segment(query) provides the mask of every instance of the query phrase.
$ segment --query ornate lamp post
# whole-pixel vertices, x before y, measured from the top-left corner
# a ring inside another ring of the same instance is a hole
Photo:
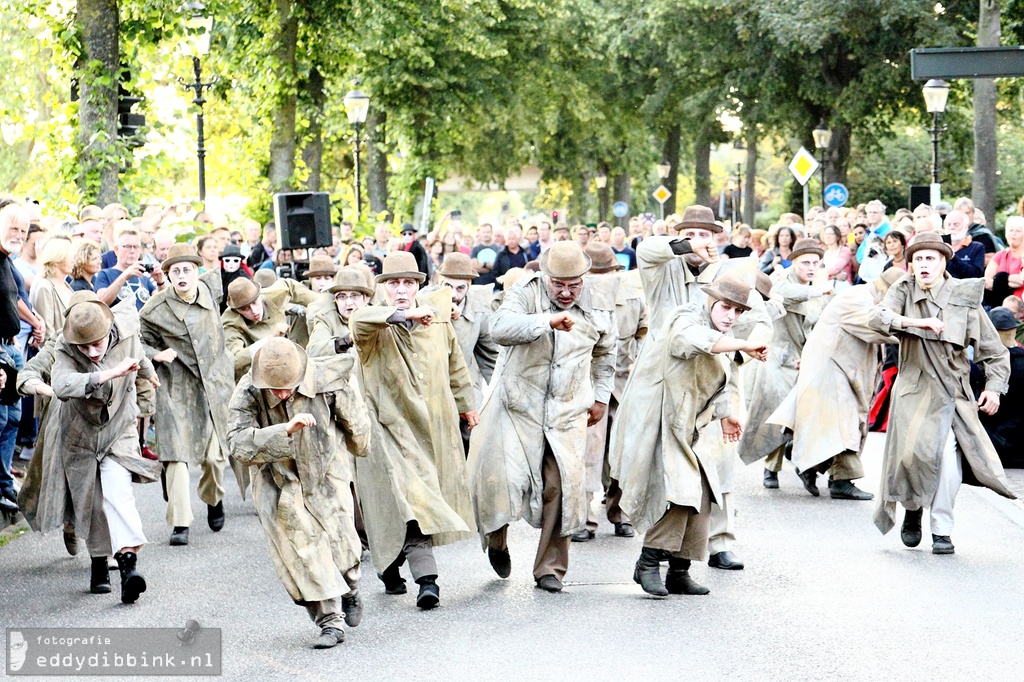
[[[933,115],[933,125],[929,131],[932,137],[932,183],[934,194],[939,182],[938,177],[939,138],[946,128],[940,127],[940,119],[945,110],[950,87],[945,81],[938,79],[931,79],[922,87],[927,111]]]
[[[741,166],[746,154],[746,150],[742,140],[738,139],[735,143],[732,150],[732,158],[736,165],[735,197],[732,203],[732,226],[734,227],[738,224],[737,219],[742,216],[741,210],[742,190],[742,183]]]
[[[195,96],[192,103],[197,106],[196,122],[199,198],[200,202],[205,202],[206,193],[204,120],[203,107],[206,101],[203,93],[218,81],[215,76],[205,83],[202,79],[201,57],[209,55],[213,19],[202,2],[186,2],[185,9],[191,13],[185,23],[191,32],[203,31],[197,35],[193,44],[184,44],[184,50],[192,56],[194,80],[189,82],[182,78],[177,79],[184,89],[193,91]]]
[[[348,119],[354,130],[354,142],[355,146],[354,155],[355,205],[355,221],[359,222],[361,211],[361,187],[360,168],[361,138],[360,134],[362,126],[366,122],[370,100],[369,96],[358,88],[359,82],[357,79],[354,83],[356,87],[345,95],[343,101],[347,114]]]

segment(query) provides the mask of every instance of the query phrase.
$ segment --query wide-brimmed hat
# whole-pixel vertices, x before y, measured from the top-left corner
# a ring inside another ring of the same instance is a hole
[[[63,329],[63,334],[66,341],[74,345],[87,345],[97,342],[109,334],[113,321],[113,315],[109,307],[105,304],[91,291],[80,291],[72,294],[66,314]]]
[[[309,279],[315,277],[334,277],[338,270],[330,256],[313,256],[309,262],[309,268],[305,274],[303,279]]]
[[[702,291],[710,297],[714,299],[727,302],[735,307],[744,311],[750,310],[748,303],[750,288],[744,281],[732,275],[724,275],[715,279],[711,284],[702,286]]]
[[[235,244],[229,242],[219,256],[220,259],[229,258],[237,258],[241,259],[242,255],[239,247]]]
[[[1020,325],[1013,313],[1008,307],[998,306],[992,308],[989,312],[990,319],[997,331],[1006,331],[1015,329]]]
[[[547,276],[555,279],[568,280],[581,277],[588,272],[591,266],[591,259],[583,250],[577,241],[561,241],[555,243],[541,254],[538,260],[541,271]]]
[[[472,266],[470,257],[460,252],[453,252],[445,255],[440,268],[435,272],[442,277],[453,279],[463,279],[472,280],[479,276]]]
[[[261,285],[247,278],[237,278],[231,282],[228,288],[227,302],[227,306],[233,310],[237,310],[249,305],[258,299],[262,290]]]
[[[599,274],[623,269],[623,266],[617,260],[614,252],[610,246],[602,242],[596,241],[590,241],[584,249],[585,254],[591,259],[591,266],[589,272],[593,274]]]
[[[301,384],[305,375],[308,358],[306,351],[292,341],[282,337],[270,337],[253,356],[251,374],[252,385],[259,389],[268,389],[289,390],[295,388]]]
[[[824,256],[824,251],[817,239],[811,238],[802,238],[795,241],[788,260],[793,261],[797,258],[803,255],[814,254],[820,258]]]
[[[769,276],[762,272],[756,272],[756,278],[755,289],[765,301],[769,300],[771,291],[773,284]]]
[[[883,271],[881,275],[876,278],[873,282],[876,288],[882,293],[886,293],[891,286],[897,281],[907,274],[906,272],[895,266]]]
[[[166,273],[172,265],[182,262],[189,262],[199,266],[203,266],[203,261],[196,253],[194,247],[186,243],[174,243],[168,250],[167,258],[161,262],[161,269]]]
[[[505,274],[496,278],[496,280],[504,289],[508,289],[525,276],[529,271],[524,268],[514,267],[507,270]]]
[[[257,268],[252,277],[253,281],[262,288],[268,287],[275,283],[278,279],[277,275],[274,269],[270,268]]]
[[[353,266],[348,266],[340,269],[334,276],[334,283],[326,290],[332,295],[344,291],[354,291],[362,293],[367,296],[372,296],[374,292],[368,284],[365,272]]]
[[[910,244],[906,249],[905,257],[908,261],[912,259],[913,254],[920,250],[932,250],[940,252],[948,262],[953,256],[953,251],[950,245],[945,243],[937,232],[929,231],[920,232],[912,239]]]
[[[679,223],[675,225],[676,229],[680,231],[687,229],[703,229],[708,230],[714,233],[720,233],[723,229],[723,225],[716,220],[713,212],[709,207],[698,205],[686,207]]]
[[[387,254],[383,260],[383,265],[381,274],[377,275],[375,279],[377,284],[392,279],[408,277],[420,282],[425,279],[425,275],[418,270],[418,266],[415,258],[410,252],[402,251],[395,251]]]

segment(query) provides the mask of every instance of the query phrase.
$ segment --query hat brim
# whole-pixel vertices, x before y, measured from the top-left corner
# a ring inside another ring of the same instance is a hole
[[[727,296],[723,296],[710,285],[704,285],[700,289],[711,298],[717,301],[723,301],[728,303],[740,310],[744,312],[752,310],[747,301],[739,302]]]
[[[337,271],[336,269],[334,270],[327,270],[307,271],[303,276],[304,280],[312,279],[314,277],[332,277],[332,278],[336,275]]]
[[[588,272],[592,274],[603,274],[623,270],[624,266],[620,263],[616,262],[614,265],[606,266],[597,266],[592,263]]]
[[[308,355],[306,351],[296,344],[296,346],[300,352],[300,364],[299,369],[294,377],[286,377],[287,380],[275,381],[270,381],[259,365],[258,360],[263,350],[262,348],[255,353],[252,360],[251,382],[254,387],[265,390],[293,390],[302,384],[307,369]]]
[[[247,300],[236,305],[232,305],[230,301],[227,303],[229,309],[236,310],[246,307],[256,301],[260,296],[262,292],[262,286],[254,280],[252,280],[254,285],[256,286],[256,292],[254,296]]]
[[[390,279],[409,278],[415,279],[416,281],[421,282],[425,280],[426,276],[422,273],[418,271],[400,271],[400,272],[381,274],[375,276],[375,282],[379,284]]]
[[[106,337],[110,333],[114,320],[112,312],[108,306],[98,301],[82,301],[69,307],[65,314],[65,324],[62,331],[64,337],[67,342],[73,345],[87,345],[95,343]],[[96,334],[81,334],[72,329],[68,323],[68,317],[74,307],[88,304],[96,305],[100,308],[103,315],[107,322],[106,330],[101,333],[98,330]]]
[[[939,252],[945,257],[947,261],[951,260],[953,256],[953,251],[950,245],[943,242],[939,243],[931,242],[925,242],[927,243],[912,244],[905,249],[905,258],[909,261],[916,252],[922,250],[931,250]]]
[[[443,278],[450,279],[471,280],[475,279],[479,276],[478,274],[458,273],[446,273],[439,269],[436,272],[437,275]]]
[[[821,259],[824,255],[824,250],[819,248],[803,248],[805,249],[796,250],[791,252],[788,260],[793,261],[800,256],[812,254],[816,255]]]
[[[367,296],[372,296],[374,292],[370,287],[347,284],[335,284],[327,288],[327,292],[334,295],[343,291],[353,291],[361,293]]]
[[[166,273],[172,265],[183,262],[189,262],[201,267],[203,263],[202,259],[198,256],[188,255],[170,257],[161,263],[161,270]]]
[[[719,223],[712,223],[701,221],[686,221],[675,224],[675,228],[679,231],[687,229],[703,229],[715,233],[719,233],[723,231],[723,226]]]
[[[584,268],[581,272],[575,273],[554,273],[548,267],[549,257],[552,250],[548,249],[542,253],[538,260],[539,266],[542,273],[547,276],[556,279],[567,280],[581,277],[591,271],[592,261],[590,257],[586,253],[581,251],[584,259]]]

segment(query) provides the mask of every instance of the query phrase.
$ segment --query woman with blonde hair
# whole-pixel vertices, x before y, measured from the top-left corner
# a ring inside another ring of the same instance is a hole
[[[72,271],[70,275],[71,279],[70,286],[73,291],[94,291],[93,283],[95,276],[102,268],[102,256],[98,243],[88,240],[80,240],[74,247]]]
[[[38,261],[42,268],[41,275],[35,279],[30,290],[30,303],[44,320],[47,338],[60,332],[63,328],[65,313],[70,303],[70,298],[73,292],[67,280],[73,269],[74,248],[69,240],[61,237],[52,237],[45,242]]]

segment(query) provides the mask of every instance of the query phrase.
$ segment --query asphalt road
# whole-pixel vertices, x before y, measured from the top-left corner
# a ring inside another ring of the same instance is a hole
[[[416,610],[414,590],[402,597],[387,596],[368,565],[363,572],[366,617],[341,646],[321,652],[309,648],[317,632],[302,609],[293,605],[273,573],[265,540],[250,504],[229,488],[225,530],[215,535],[205,527],[205,511],[198,513],[188,548],[169,547],[159,485],[135,487],[150,543],[139,560],[150,587],[135,606],[122,606],[116,595],[89,595],[87,556],[68,557],[59,534],[22,536],[0,549],[0,622],[6,627],[182,627],[187,618],[223,630],[223,679],[240,680],[502,680],[514,679],[601,680],[843,679],[854,680],[1019,679],[1024,677],[1024,578],[1024,509],[987,491],[963,487],[956,504],[955,556],[932,556],[928,535],[917,550],[903,548],[896,530],[883,538],[871,523],[872,503],[810,498],[790,468],[782,473],[780,491],[763,490],[757,465],[743,469],[738,479],[739,539],[737,550],[748,568],[732,573],[695,565],[693,575],[712,589],[709,596],[649,600],[630,579],[641,539],[616,539],[605,522],[593,542],[573,545],[566,590],[554,596],[534,589],[531,570],[537,532],[521,523],[509,533],[514,575],[507,581],[497,579],[474,541],[438,549],[442,607],[428,613]],[[866,457],[868,475],[861,486],[876,492],[882,437],[872,434]]]

